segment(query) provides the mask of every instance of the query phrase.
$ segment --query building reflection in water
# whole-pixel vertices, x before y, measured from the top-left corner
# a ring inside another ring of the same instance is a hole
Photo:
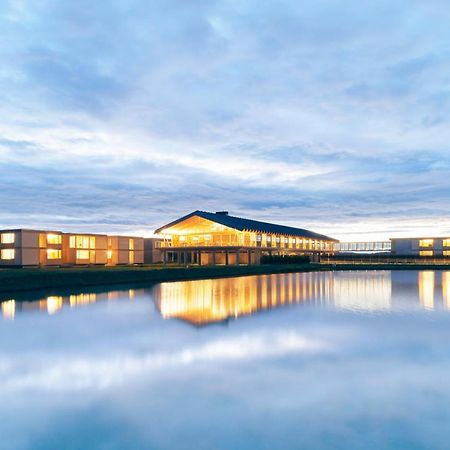
[[[50,296],[40,299],[32,301],[18,301],[14,299],[5,300],[1,302],[1,312],[4,319],[13,320],[18,313],[37,312],[44,312],[49,315],[53,315],[65,308],[75,308],[93,304],[100,301],[129,300],[134,298],[137,294],[137,290],[133,289],[112,291],[104,293],[81,293],[62,296]],[[145,289],[140,289],[139,292],[143,293]]]
[[[234,317],[251,314],[257,311],[297,303],[311,303],[317,305],[333,305],[339,308],[373,310],[390,309],[391,285],[390,272],[374,272],[321,272],[267,275],[227,279],[165,283],[155,287],[154,294],[156,304],[164,318],[179,318],[197,325],[222,321]]]
[[[154,290],[156,305],[164,318],[178,318],[196,325],[218,322],[263,310],[296,303],[306,303],[318,305],[331,305],[333,308],[372,312],[388,311],[401,304],[393,305],[400,298],[407,299],[402,308],[413,308],[419,305],[423,308],[432,309],[437,302],[445,308],[450,308],[450,272],[416,271],[401,272],[381,271],[338,271],[336,272],[325,272],[267,275],[228,279],[166,283],[158,285]],[[438,297],[438,293],[442,293],[442,297]]]
[[[355,271],[351,272],[338,271],[265,275],[218,279],[163,283],[156,286],[150,291],[163,318],[178,318],[196,325],[218,322],[264,310],[300,303],[319,305],[329,305],[335,308],[365,311],[370,312],[419,307],[429,310],[436,309],[450,309],[450,271]],[[132,300],[140,296],[148,296],[148,291],[144,289],[130,289],[96,293],[81,293],[59,296],[55,295],[32,301],[19,301],[13,298],[7,298],[1,302],[1,313],[4,319],[14,319],[18,314],[30,311],[40,311],[52,315],[66,308],[71,309],[93,304],[99,301],[112,301],[121,299]]]

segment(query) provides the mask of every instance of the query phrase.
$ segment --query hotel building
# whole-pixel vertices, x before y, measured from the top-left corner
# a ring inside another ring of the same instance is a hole
[[[197,210],[158,229],[154,232],[162,236],[161,249],[162,258],[165,263],[172,262],[186,264],[217,265],[259,264],[262,255],[305,255],[333,253],[333,245],[337,240],[308,230],[231,216],[226,211],[213,213]]]
[[[103,234],[85,234],[65,233],[58,231],[51,231],[20,229],[0,230],[0,267],[54,266],[99,265],[140,264],[144,263],[143,238],[134,238],[114,236],[109,237]]]
[[[450,257],[450,237],[426,238],[392,238],[391,240],[392,246],[391,253],[400,256],[409,256],[407,255],[426,257]]]

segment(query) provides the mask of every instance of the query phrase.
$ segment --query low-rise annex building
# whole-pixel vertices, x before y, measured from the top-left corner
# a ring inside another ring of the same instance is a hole
[[[134,264],[140,264],[144,263],[144,239],[142,238],[123,236],[108,236],[107,241],[108,242],[107,259],[109,265]]]
[[[450,237],[420,237],[416,238],[391,238],[391,242],[392,246],[391,253],[395,255],[402,256],[440,257],[450,257]]]
[[[289,255],[330,254],[334,252],[333,245],[337,240],[327,236],[303,229],[231,216],[225,211],[213,213],[197,210],[158,229],[155,233],[162,236],[161,249],[163,262],[168,263],[172,262],[185,264],[216,265],[258,264],[263,255]]]
[[[62,253],[63,244],[62,233],[57,231],[50,231],[46,232],[38,230],[22,229],[13,229],[9,230],[4,230],[0,232],[0,266],[36,266],[40,265],[55,266],[63,264]]]
[[[105,234],[71,233],[65,233],[58,231],[51,231],[24,229],[13,229],[9,230],[0,230],[0,267],[54,266],[95,265],[143,264],[143,238],[135,238],[111,236],[111,242],[108,241],[109,237]]]

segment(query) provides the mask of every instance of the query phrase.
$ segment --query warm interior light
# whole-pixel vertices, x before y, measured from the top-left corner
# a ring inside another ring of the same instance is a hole
[[[47,236],[47,244],[61,244],[62,242],[62,236],[59,234],[48,233]]]
[[[47,259],[51,260],[60,259],[61,259],[61,250],[59,249],[48,249],[46,250],[47,254]]]
[[[428,248],[433,247],[434,243],[434,240],[432,239],[421,239],[419,242],[419,246],[424,248]]]
[[[0,259],[5,260],[14,260],[15,258],[15,249],[2,249],[0,253]]]
[[[0,243],[3,244],[13,244],[15,241],[15,234],[13,233],[4,233],[0,234]]]

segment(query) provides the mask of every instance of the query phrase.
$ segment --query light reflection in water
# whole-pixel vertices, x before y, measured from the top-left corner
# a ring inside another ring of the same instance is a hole
[[[8,319],[13,320],[15,316],[16,303],[15,300],[6,300],[1,303],[1,307],[2,315],[5,319]]]
[[[10,320],[14,320],[17,313],[36,312],[45,312],[49,315],[53,315],[65,308],[76,308],[96,303],[98,301],[129,300],[134,298],[137,292],[144,293],[144,289],[137,290],[135,289],[127,289],[129,290],[112,291],[104,293],[85,293],[73,294],[62,296],[50,296],[34,301],[17,301],[13,299],[2,301],[1,306],[2,318]]]
[[[450,303],[450,272],[406,272],[408,281],[404,287],[401,272],[379,271],[350,271],[348,272],[325,272],[267,275],[228,279],[163,283],[155,288],[153,294],[158,308],[164,318],[178,318],[197,325],[223,321],[229,318],[252,314],[256,311],[278,307],[294,303],[307,303],[317,305],[328,305],[336,308],[370,312],[393,310],[393,290],[395,290],[395,301],[406,300],[404,307],[413,307],[415,302],[426,309],[434,309],[438,288],[442,283],[442,297],[438,302],[448,310]]]
[[[434,309],[435,280],[435,273],[432,271],[423,271],[419,273],[419,283],[418,281],[419,289],[419,296],[421,305],[426,309]]]
[[[292,304],[307,303],[316,305],[331,306],[335,308],[373,312],[390,310],[396,307],[396,302],[400,300],[406,301],[408,307],[416,305],[428,310],[440,308],[450,309],[450,271],[391,272],[387,271],[338,271],[263,275],[231,278],[162,283],[149,290],[143,289],[114,290],[101,293],[80,293],[61,296],[53,295],[34,301],[18,301],[12,297],[1,302],[1,311],[3,318],[12,320],[20,313],[31,311],[40,311],[53,315],[66,308],[76,308],[93,304],[99,301],[132,300],[139,297],[153,297],[157,307],[164,318],[179,318],[196,325],[218,322],[264,310]]]

